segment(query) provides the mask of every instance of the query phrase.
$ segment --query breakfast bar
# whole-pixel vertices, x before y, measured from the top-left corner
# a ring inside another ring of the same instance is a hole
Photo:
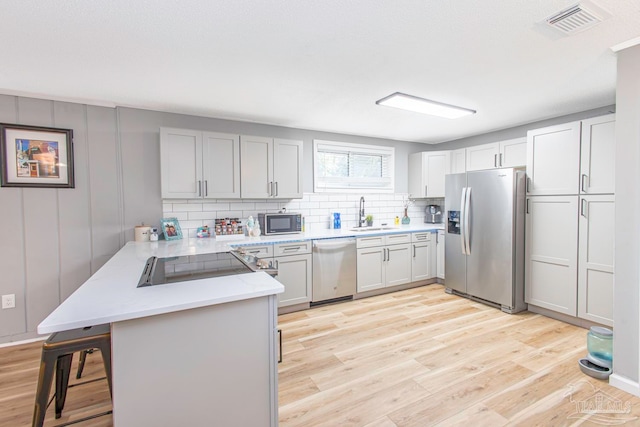
[[[38,332],[43,334],[102,324],[111,324],[113,385],[113,421],[115,426],[151,425],[158,426],[192,425],[197,426],[219,425],[232,426],[276,426],[278,421],[277,388],[277,294],[283,292],[283,285],[266,273],[261,271],[172,283],[157,286],[137,287],[146,262],[152,256],[166,258],[224,252],[230,250],[226,244],[211,239],[190,244],[186,241],[128,243],[38,326]]]

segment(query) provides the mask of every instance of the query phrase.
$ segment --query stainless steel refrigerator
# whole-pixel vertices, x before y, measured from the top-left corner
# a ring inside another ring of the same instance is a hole
[[[509,314],[527,309],[524,300],[524,242],[525,172],[515,169],[506,168],[447,175],[445,179],[445,209],[446,213],[445,248],[445,286],[447,292],[460,294],[498,307]]]

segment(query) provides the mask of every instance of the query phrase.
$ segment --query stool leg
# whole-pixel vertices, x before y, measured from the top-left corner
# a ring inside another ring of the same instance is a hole
[[[102,356],[106,375],[110,392],[112,398],[112,383],[111,360],[111,350],[110,341],[106,341],[101,343],[99,348]]]
[[[58,356],[56,367],[56,386],[55,409],[55,418],[57,419],[61,417],[61,413],[65,403],[66,399],[72,361],[73,353]]]
[[[80,354],[79,364],[77,370],[76,379],[80,379],[82,374],[86,359],[87,355],[90,352],[87,350],[82,350]]]
[[[51,385],[53,379],[54,367],[56,361],[55,356],[48,354],[43,350],[40,367],[39,374],[32,426],[35,427],[42,427],[44,422]]]

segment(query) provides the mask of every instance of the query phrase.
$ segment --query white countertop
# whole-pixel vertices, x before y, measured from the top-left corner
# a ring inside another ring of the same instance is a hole
[[[89,326],[133,319],[172,312],[282,293],[285,286],[264,272],[256,272],[163,285],[137,288],[137,285],[147,259],[154,255],[160,257],[191,255],[229,251],[229,246],[223,242],[218,242],[214,239],[202,239],[190,245],[188,240],[137,243],[129,242],[79,288],[38,325],[37,332],[43,334]]]
[[[38,333],[43,334],[89,326],[133,319],[280,293],[285,292],[282,284],[264,272],[251,273],[156,286],[136,288],[147,259],[152,256],[165,257],[203,254],[228,251],[233,246],[282,243],[308,240],[409,232],[432,231],[444,229],[443,224],[417,224],[400,226],[383,230],[353,231],[349,229],[325,230],[296,234],[256,237],[233,240],[218,240],[214,238],[149,242],[129,242],[78,289],[38,325]]]

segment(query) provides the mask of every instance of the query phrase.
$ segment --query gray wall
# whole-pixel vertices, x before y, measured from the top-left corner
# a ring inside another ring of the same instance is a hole
[[[139,223],[156,224],[162,216],[160,177],[159,128],[163,126],[304,140],[304,192],[313,192],[312,140],[320,139],[396,147],[396,191],[406,193],[408,154],[432,148],[421,144],[288,128],[126,108],[109,108],[39,99],[0,95],[0,122],[74,129],[75,189],[0,188],[0,219],[4,232],[0,240],[0,295],[16,294],[16,308],[0,310],[0,344],[34,337],[37,325],[129,240],[133,240],[133,227]]]
[[[639,285],[640,281],[640,189],[639,181],[640,155],[640,45],[619,52],[617,61],[616,166],[615,258],[614,335],[614,372],[610,383],[640,396],[640,317],[639,313],[640,299]]]

